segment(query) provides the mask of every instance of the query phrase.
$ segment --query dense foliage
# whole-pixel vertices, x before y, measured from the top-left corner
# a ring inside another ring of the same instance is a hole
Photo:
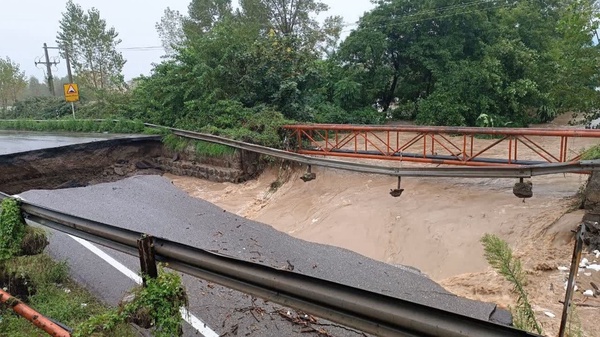
[[[41,254],[33,256],[22,256],[13,258],[0,264],[0,273],[5,273],[18,280],[25,280],[29,291],[32,295],[27,298],[20,298],[38,312],[69,327],[74,327],[88,320],[90,316],[105,312],[109,309],[91,294],[69,278],[69,268],[66,262],[58,262],[46,254]],[[43,331],[16,313],[10,307],[4,306],[0,308],[2,320],[0,327],[0,336],[20,337],[47,336]],[[134,329],[127,324],[123,323],[96,334],[93,337],[129,337],[140,336]],[[11,295],[18,296],[13,293]]]
[[[120,88],[124,82],[122,74],[122,69],[125,61],[121,53],[117,51],[117,45],[121,42],[115,29],[107,27],[106,21],[100,17],[100,12],[95,7],[85,11],[81,6],[69,0],[66,5],[66,9],[59,23],[60,29],[57,35],[57,42],[62,57],[66,58],[68,52],[77,81],[83,86],[95,91]]]
[[[79,132],[102,133],[121,133],[125,134],[130,133],[161,134],[162,130],[156,129],[146,128],[142,122],[127,120],[105,120],[101,121],[70,119],[52,120],[41,121],[25,119],[13,120],[0,120],[0,129],[5,130],[40,131],[56,131]]]
[[[328,7],[317,1],[300,2],[256,0],[243,1],[240,8],[234,10],[229,0],[193,0],[187,17],[171,13],[161,21],[162,36],[177,36],[170,59],[156,66],[152,75],[141,79],[134,93],[137,116],[159,123],[175,125],[191,121],[197,126],[221,129],[232,127],[221,119],[236,118],[237,110],[266,108],[281,112],[285,118],[303,121],[341,123],[380,123],[391,109],[393,116],[414,119],[420,124],[482,126],[484,121],[494,121],[494,126],[524,126],[534,122],[546,122],[562,111],[593,112],[598,104],[598,73],[600,62],[598,47],[593,43],[597,28],[595,2],[590,0],[510,1],[504,2],[451,0],[379,0],[375,8],[363,16],[357,26],[338,47],[338,41],[342,25],[338,18],[330,18],[321,26],[313,18]],[[177,35],[174,27],[182,27],[183,35]],[[295,19],[286,18],[289,13],[299,13]],[[378,102],[379,114],[372,106]]]
[[[0,118],[7,119],[15,119],[17,118],[22,119],[26,118],[33,119],[50,119],[59,118],[72,113],[70,104],[64,101],[64,99],[47,96],[39,96],[37,97],[32,97],[19,101],[14,104],[12,109],[8,110],[0,111]]]
[[[0,56],[0,110],[7,108],[11,104],[21,98],[26,88],[27,84],[24,73],[20,69],[19,65],[14,62],[9,58],[4,59]]]
[[[17,200],[12,198],[4,198],[0,205],[0,261],[6,260],[15,256],[20,252],[23,238],[25,234],[25,224],[21,214],[20,207]]]
[[[167,50],[167,58],[155,66],[151,74],[134,80],[128,90],[112,86],[83,90],[79,113],[81,117],[136,119],[163,125],[210,132],[269,145],[279,142],[277,131],[280,125],[289,121],[358,124],[382,123],[389,117],[414,120],[421,124],[514,127],[549,121],[559,113],[572,112],[598,117],[600,52],[598,45],[598,13],[596,0],[510,0],[501,2],[486,0],[376,0],[374,9],[366,13],[350,30],[340,17],[318,18],[329,9],[320,0],[242,0],[236,8],[231,0],[191,0],[187,15],[168,9],[156,26]],[[87,13],[70,1],[61,23],[60,43],[67,48],[85,47],[83,43],[69,44],[87,35],[65,35],[65,29],[78,22],[98,26],[100,55],[118,44],[116,32],[106,26],[95,9]],[[102,67],[113,74],[100,75],[102,81],[119,78],[120,67]],[[81,70],[79,74],[94,77],[95,70]],[[339,37],[346,32],[350,34],[342,41]]]
[[[102,314],[91,317],[76,328],[73,336],[77,337],[94,336],[99,332],[104,332],[112,329],[119,324],[137,319],[148,320],[153,329],[153,337],[168,337],[181,336],[183,320],[179,308],[188,306],[187,296],[182,285],[181,276],[174,272],[165,271],[163,267],[159,266],[158,278],[147,278],[145,287],[140,287],[135,290],[133,301],[123,304],[118,308]]]

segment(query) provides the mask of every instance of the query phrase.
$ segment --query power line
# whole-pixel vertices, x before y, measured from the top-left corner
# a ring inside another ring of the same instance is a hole
[[[130,51],[144,51],[161,50],[165,48],[162,46],[138,46],[136,47],[128,47],[116,48],[117,50]]]

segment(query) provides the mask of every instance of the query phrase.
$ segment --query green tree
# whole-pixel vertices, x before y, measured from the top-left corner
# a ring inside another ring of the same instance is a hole
[[[31,97],[35,97],[50,96],[48,85],[44,83],[39,81],[39,79],[34,76],[31,76],[28,81],[27,86],[26,96]]]
[[[168,7],[165,10],[160,22],[156,23],[155,27],[161,40],[163,47],[168,55],[174,55],[176,49],[183,46],[185,36],[183,28],[183,24],[185,19],[183,15],[179,11],[173,10]]]
[[[556,108],[564,110],[597,106],[597,93],[594,89],[597,85],[598,49],[592,43],[592,36],[595,31],[593,1],[587,0],[510,1],[501,3],[488,1],[438,0],[419,1],[409,0],[380,0],[376,8],[362,17],[357,28],[342,44],[336,56],[339,64],[345,68],[347,77],[362,86],[363,95],[370,102],[380,101],[385,111],[395,99],[417,106],[416,121],[425,124],[460,125],[475,125],[479,116],[485,114],[505,125],[526,125],[533,121],[545,121],[552,117]],[[582,96],[575,92],[586,92]]]
[[[117,47],[121,42],[114,27],[108,28],[105,20],[100,17],[100,12],[94,7],[85,12],[81,6],[69,0],[60,20],[60,30],[57,36],[57,42],[61,50],[62,57],[66,57],[66,53],[69,53],[76,78],[81,85],[94,90],[115,89],[121,88],[124,84],[122,71],[125,61],[121,53],[117,51]]]
[[[245,108],[251,109],[266,106],[281,112],[287,117],[301,119],[309,118],[308,106],[320,99],[321,69],[318,65],[326,50],[331,51],[337,42],[341,31],[341,18],[331,18],[321,26],[316,19],[317,15],[328,7],[317,1],[289,1],[245,0],[234,10],[229,0],[195,0],[190,4],[188,16],[183,19],[184,42],[175,51],[172,62],[166,62],[156,67],[152,76],[143,79],[135,96],[148,98],[145,104],[141,99],[135,101],[148,107],[144,110],[158,118],[172,123],[178,120],[194,120],[200,123],[208,123],[212,118],[199,118],[196,114],[206,114],[210,106],[225,101],[231,101],[234,107],[238,102]],[[165,118],[158,117],[167,106],[170,111],[164,111]]]
[[[598,44],[598,12],[595,6],[597,1],[585,0],[573,0],[567,2],[561,13],[561,17],[558,22],[556,31],[558,36],[551,47],[550,54],[554,62],[552,70],[555,75],[549,84],[550,90],[549,98],[553,107],[562,112],[569,111],[582,112],[592,118],[598,118],[597,114],[600,98],[596,89],[600,84],[600,50]]]
[[[8,57],[4,58],[6,59],[0,58],[0,107],[5,108],[22,97],[27,86],[26,78],[24,72],[20,70],[20,66]]]
[[[186,37],[192,40],[202,35],[202,34],[210,32],[219,22],[232,15],[232,7],[231,0],[193,0],[188,7],[188,16],[184,21],[184,25],[183,25]]]

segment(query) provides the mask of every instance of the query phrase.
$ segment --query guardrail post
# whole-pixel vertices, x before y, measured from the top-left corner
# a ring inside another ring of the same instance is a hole
[[[158,274],[155,257],[155,252],[153,244],[153,237],[148,235],[144,234],[137,242],[140,260],[141,271],[142,273],[143,286],[145,287],[147,278],[156,278]]]

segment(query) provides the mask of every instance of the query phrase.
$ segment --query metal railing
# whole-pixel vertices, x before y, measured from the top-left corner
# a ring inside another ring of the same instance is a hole
[[[600,130],[568,128],[491,128],[428,126],[396,125],[392,126],[374,125],[301,124],[303,125],[286,125],[282,128],[288,131],[291,138],[295,140],[296,152],[303,154],[337,157],[371,159],[468,166],[526,165],[573,162],[580,160],[580,153],[572,148],[574,138],[588,138],[600,140]]]
[[[349,327],[380,336],[422,336],[439,337],[494,336],[502,337],[519,336],[538,336],[533,334],[495,323],[484,321],[416,303],[300,274],[274,268],[218,254],[165,239],[154,237],[154,247],[157,261],[168,263],[170,268],[233,289],[286,306],[298,309]],[[38,224],[138,257],[138,240],[145,238],[146,234],[86,219],[22,201],[20,206],[25,218]],[[9,196],[0,192],[0,200]]]
[[[528,178],[535,176],[564,173],[588,172],[600,169],[600,160],[563,163],[545,164],[526,166],[471,167],[390,167],[354,162],[342,161],[315,157],[253,144],[247,143],[213,135],[166,127],[146,123],[145,126],[165,129],[170,131],[175,135],[182,137],[224,145],[261,154],[275,157],[304,164],[364,173],[385,175],[399,177],[446,177],[469,178]]]

